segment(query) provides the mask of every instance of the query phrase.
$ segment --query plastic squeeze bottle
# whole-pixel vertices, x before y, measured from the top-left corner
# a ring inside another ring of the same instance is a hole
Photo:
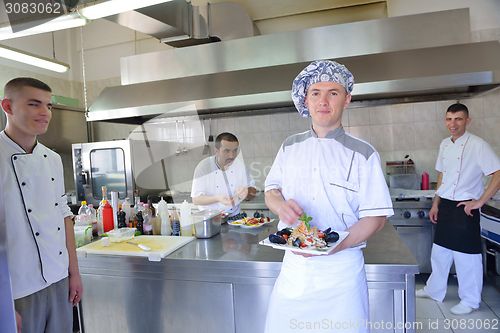
[[[172,230],[169,215],[168,210],[167,210],[160,212],[161,224],[161,235],[164,236],[169,236],[172,234]]]
[[[422,190],[429,190],[429,176],[425,171],[422,175]]]
[[[126,212],[125,213],[125,222],[128,226],[129,222],[129,221],[131,214],[131,205],[130,198],[126,197],[124,202],[122,205],[122,211]]]
[[[105,233],[113,229],[114,225],[113,210],[110,204],[106,201],[104,205],[102,210],[103,220],[103,230]]]
[[[181,205],[180,217],[181,231],[181,235],[184,236],[192,236],[192,226],[191,213],[191,209],[188,202],[185,199],[184,201]]]

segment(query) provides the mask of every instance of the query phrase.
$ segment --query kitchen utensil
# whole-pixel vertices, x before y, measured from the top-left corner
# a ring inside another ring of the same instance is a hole
[[[182,153],[188,153],[188,149],[186,147],[186,128],[185,123],[186,122],[182,121],[183,131],[183,141],[184,147],[182,151]]]
[[[139,244],[132,242],[126,242],[129,244],[135,245],[142,249],[142,250],[146,251],[150,251],[151,249],[151,248],[143,244]]]
[[[207,155],[209,152],[209,147],[206,136],[204,121],[204,119],[201,119],[202,130],[204,143],[203,155]]]
[[[192,217],[194,222],[195,230],[195,234],[197,238],[208,238],[212,237],[217,234],[221,232],[221,218],[222,210],[206,210],[193,214]]]
[[[209,118],[209,135],[208,140],[209,142],[213,142],[214,140],[212,133],[211,118]]]
[[[176,119],[176,131],[178,143],[178,147],[175,153],[176,157],[177,156],[182,153],[182,150],[180,144],[180,140],[178,126],[178,122]]]

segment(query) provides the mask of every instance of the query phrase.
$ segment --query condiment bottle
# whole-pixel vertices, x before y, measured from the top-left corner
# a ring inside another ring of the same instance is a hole
[[[113,210],[110,204],[106,201],[105,202],[102,210],[103,222],[103,232],[107,232],[113,229],[114,227]]]
[[[180,225],[181,223],[181,235],[184,236],[192,236],[192,226],[191,213],[191,209],[188,202],[185,199],[181,206]]]
[[[168,206],[166,201],[165,201],[162,196],[161,199],[158,203],[157,210],[157,216],[161,216],[161,213],[165,211],[168,213]]]
[[[99,237],[103,232],[104,234],[103,227],[103,218],[102,211],[103,207],[106,202],[107,198],[107,188],[106,186],[102,186],[102,197],[101,201],[97,210],[97,230]]]
[[[78,215],[76,216],[76,220],[75,225],[80,226],[86,226],[91,224],[91,218],[89,215],[90,213],[89,208],[86,203],[86,201],[82,201],[82,205],[80,207],[78,211]]]
[[[151,211],[152,212],[151,217],[155,217],[156,215],[156,209],[154,208],[151,196],[147,196],[147,203],[149,206],[149,208]]]
[[[174,206],[172,209],[171,221],[172,231],[172,236],[180,236],[181,234],[181,229],[179,215],[178,215],[176,207]]]
[[[143,218],[141,210],[136,213],[137,221],[137,227],[136,225],[137,230],[141,232],[142,235],[143,231]]]
[[[429,176],[425,171],[422,175],[422,190],[429,190]]]
[[[125,222],[128,226],[130,218],[131,214],[131,207],[130,198],[126,197],[124,202],[122,205],[122,211],[126,212],[125,213]]]
[[[143,225],[143,234],[147,235],[151,235],[153,234],[152,225],[152,220],[151,222],[152,214],[150,207],[149,209],[149,204],[145,204],[143,209],[142,214],[144,220]]]
[[[172,233],[171,223],[170,220],[168,210],[164,211],[162,211],[160,215],[161,221],[161,235],[164,236],[170,236]]]
[[[123,228],[127,227],[125,220],[126,215],[124,211],[120,211],[117,213],[118,227],[119,228]]]

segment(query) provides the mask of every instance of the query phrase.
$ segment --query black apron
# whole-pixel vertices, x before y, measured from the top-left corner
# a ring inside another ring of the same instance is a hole
[[[480,230],[480,213],[479,209],[471,210],[472,216],[467,215],[464,210],[464,206],[456,206],[461,201],[453,201],[441,198],[438,207],[437,225],[434,239],[434,243],[441,246],[454,251],[471,254],[477,254],[482,253]]]

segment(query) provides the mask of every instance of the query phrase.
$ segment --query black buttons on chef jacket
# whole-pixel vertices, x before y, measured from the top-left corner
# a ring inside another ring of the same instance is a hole
[[[59,255],[62,255],[62,251],[61,252],[60,250]]]
[[[36,232],[35,235],[38,236],[39,236],[39,232]]]
[[[53,181],[56,179],[52,178],[50,179]]]
[[[58,206],[58,203],[55,203],[55,206]]]
[[[62,228],[58,227],[58,231],[60,231],[60,229]]]
[[[47,158],[47,156],[48,155],[44,154],[44,158]]]
[[[24,186],[27,184],[24,182],[23,181],[21,185]]]
[[[17,160],[17,157],[12,158],[15,160]]]
[[[28,209],[28,213],[31,213],[33,211],[30,209]]]

